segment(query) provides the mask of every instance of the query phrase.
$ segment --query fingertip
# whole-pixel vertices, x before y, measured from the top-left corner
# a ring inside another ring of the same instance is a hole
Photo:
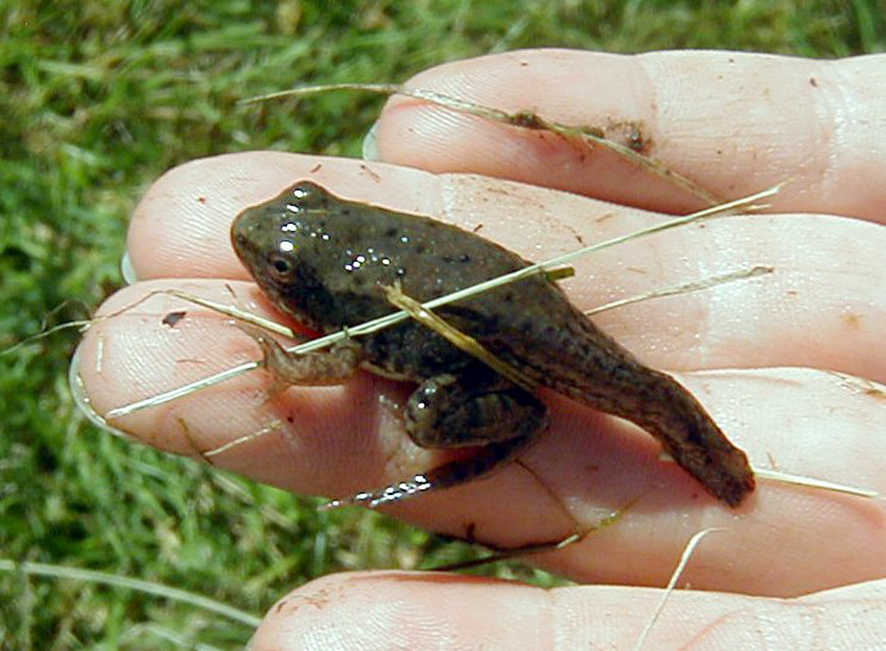
[[[101,340],[92,340],[86,337],[78,345],[71,359],[68,371],[68,384],[75,404],[81,413],[97,428],[112,435],[131,440],[135,438],[123,430],[113,426],[101,415],[95,409],[91,398],[81,373],[84,354],[98,364],[101,356],[92,347],[102,345]]]
[[[381,160],[378,145],[378,127],[379,123],[376,121],[371,127],[364,137],[362,144],[362,156],[364,160],[373,162]]]

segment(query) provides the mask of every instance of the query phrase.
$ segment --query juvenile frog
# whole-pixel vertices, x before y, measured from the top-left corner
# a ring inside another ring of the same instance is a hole
[[[311,182],[302,180],[267,202],[243,211],[234,221],[231,235],[235,251],[262,289],[282,311],[322,333],[336,332],[394,311],[382,288],[398,284],[406,296],[424,302],[528,266],[530,262],[482,237],[425,217],[397,212],[342,199]],[[536,275],[436,309],[437,314],[538,385],[544,386],[586,405],[633,422],[658,439],[670,456],[711,494],[730,506],[737,506],[754,489],[754,477],[744,453],[731,444],[697,400],[669,375],[644,366],[570,303],[561,289],[544,275]],[[424,325],[410,320],[328,349],[300,356],[289,355],[271,339],[261,339],[267,365],[282,382],[305,385],[345,383],[360,367],[385,377],[419,383],[403,409],[405,429],[415,443],[425,448],[483,447],[466,460],[452,461],[402,482],[336,502],[380,505],[427,490],[454,486],[482,476],[513,457],[547,429],[547,406],[532,392],[513,383]]]

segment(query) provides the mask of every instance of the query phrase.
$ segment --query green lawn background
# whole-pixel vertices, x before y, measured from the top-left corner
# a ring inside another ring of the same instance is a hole
[[[272,149],[358,157],[362,136],[375,119],[381,100],[354,94],[335,94],[244,109],[234,104],[241,98],[307,83],[402,81],[426,67],[455,59],[518,48],[554,46],[629,52],[676,48],[725,48],[818,57],[838,57],[886,50],[884,4],[879,0],[775,2],[548,1],[444,0],[333,2],[161,1],[5,2],[0,2],[0,349],[6,349],[46,326],[83,318],[122,283],[118,271],[128,216],[143,191],[163,171],[193,158],[234,151]],[[0,558],[92,569],[199,593],[258,616],[287,590],[322,574],[354,568],[421,567],[473,557],[477,552],[362,510],[316,513],[317,499],[300,498],[117,439],[95,429],[77,411],[68,392],[66,371],[78,334],[67,330],[0,355]],[[43,578],[10,569],[0,561],[0,648],[190,648],[197,644],[236,649],[250,637],[250,627],[202,608],[133,590],[76,579]],[[499,565],[482,571],[549,585],[556,580],[517,565]]]

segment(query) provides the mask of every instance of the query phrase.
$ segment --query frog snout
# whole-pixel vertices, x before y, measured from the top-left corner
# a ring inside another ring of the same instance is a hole
[[[243,231],[239,218],[237,218],[232,225],[231,232],[231,240],[236,250],[246,246],[248,242],[248,239]]]
[[[231,228],[231,241],[236,253],[242,258],[246,255],[254,252],[255,247],[256,235],[255,231],[256,221],[252,216],[248,210],[239,215],[234,221]]]
[[[235,251],[239,253],[247,248],[248,244],[247,239],[243,234],[237,231],[232,231],[232,241]]]

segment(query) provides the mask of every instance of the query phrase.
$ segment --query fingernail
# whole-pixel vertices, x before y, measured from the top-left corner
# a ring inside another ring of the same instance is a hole
[[[365,136],[362,143],[362,156],[365,161],[379,161],[380,157],[377,145],[377,140],[378,120],[372,126]]]
[[[133,265],[132,264],[128,251],[125,251],[121,259],[120,266],[121,275],[128,286],[135,284],[138,280],[137,274]]]
[[[101,430],[124,439],[134,440],[133,436],[112,426],[92,408],[91,401],[85,390],[85,386],[80,375],[82,342],[74,352],[69,368],[68,379],[70,390],[76,405],[92,424]]]

